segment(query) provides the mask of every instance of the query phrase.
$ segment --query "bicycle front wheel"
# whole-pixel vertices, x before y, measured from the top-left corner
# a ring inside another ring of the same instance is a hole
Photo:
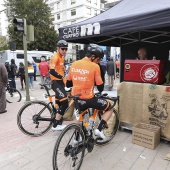
[[[106,138],[102,140],[103,139],[100,139],[96,141],[96,145],[104,145],[111,141],[114,137],[119,127],[119,116],[117,110],[114,108],[113,107],[113,112],[111,117],[110,118],[107,122],[108,128],[103,129],[103,132],[106,137]],[[99,116],[97,116],[94,126],[94,129],[97,128],[100,122]]]
[[[20,102],[22,97],[20,92],[16,89],[12,88],[8,89],[6,89],[6,100],[9,104],[10,103]]]
[[[79,170],[81,166],[84,156],[85,151],[84,142],[85,139],[83,130],[82,129],[78,124],[73,123],[73,124],[68,125],[61,133],[58,138],[55,144],[53,154],[53,170]]]
[[[40,136],[44,134],[49,131],[52,126],[53,123],[52,120],[54,118],[54,114],[53,111],[50,106],[46,103],[42,101],[31,101],[22,106],[24,107],[19,110],[17,117],[17,124],[19,128],[24,134],[35,137]],[[50,120],[48,121],[44,121],[41,119],[46,118]]]

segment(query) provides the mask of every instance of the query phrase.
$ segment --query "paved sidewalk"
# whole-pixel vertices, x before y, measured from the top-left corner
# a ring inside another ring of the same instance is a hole
[[[15,103],[9,104],[7,106],[8,113],[0,114],[0,170],[52,170],[52,160],[53,148],[57,138],[60,132],[54,132],[50,130],[48,133],[43,136],[39,137],[31,137],[27,136],[20,131],[17,126],[17,114],[22,105],[24,104],[25,100],[19,103]],[[163,159],[170,150],[169,144],[162,141],[159,145],[155,150],[151,150],[137,145],[132,144],[132,138],[131,131],[118,131],[114,139],[107,145],[101,147],[99,146],[95,146],[93,151],[85,156],[81,169],[81,170],[85,170],[89,169],[94,170],[170,170],[170,165],[169,161]],[[38,82],[35,82],[35,90],[30,92],[31,97],[35,99],[44,100],[43,94],[45,94],[45,91],[40,89]],[[113,91],[108,91],[109,95],[116,96],[117,94],[116,89],[111,90]],[[25,96],[25,91],[22,91],[22,95]],[[17,86],[19,87],[18,82],[17,80]]]

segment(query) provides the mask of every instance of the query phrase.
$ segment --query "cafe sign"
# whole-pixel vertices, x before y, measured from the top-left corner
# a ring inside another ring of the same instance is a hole
[[[62,31],[62,35],[63,33],[62,37],[63,39],[67,39],[77,37],[81,37],[95,35],[100,34],[100,23],[95,23],[91,24],[88,24],[80,26],[76,26],[64,28]]]

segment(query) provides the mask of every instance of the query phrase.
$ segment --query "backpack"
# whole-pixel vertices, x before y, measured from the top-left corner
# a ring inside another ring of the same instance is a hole
[[[5,63],[5,65],[7,72],[11,72],[11,67],[9,63]]]

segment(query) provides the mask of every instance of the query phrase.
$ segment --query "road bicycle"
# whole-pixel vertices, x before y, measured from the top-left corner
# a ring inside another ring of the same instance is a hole
[[[49,84],[43,84],[45,85],[39,84],[45,89],[47,93],[44,97],[49,99],[49,102],[47,103],[43,101],[37,100],[28,102],[22,106],[17,115],[17,124],[20,130],[25,134],[33,137],[37,137],[43,135],[48,132],[51,128],[54,122],[56,113],[56,109],[54,106],[53,102],[53,98],[55,98],[55,95],[50,95],[49,90]],[[72,99],[69,103],[69,108],[68,106],[67,110],[72,106],[73,102],[73,100]]]
[[[17,89],[13,88],[10,87],[10,81],[12,80],[9,79],[7,84],[6,87],[6,101],[9,103],[20,102],[22,98],[22,95],[21,94]]]
[[[97,97],[106,99],[114,103],[109,107],[109,109],[113,108],[113,113],[107,124],[106,124],[104,129],[103,132],[107,138],[103,139],[95,136],[93,132],[97,128],[102,116],[103,112],[102,112],[98,110],[88,109],[82,112],[81,113],[78,107],[77,102],[79,98],[79,96],[72,96],[73,99],[74,97],[75,105],[76,109],[79,114],[79,123],[74,123],[70,124],[62,131],[57,140],[54,147],[53,154],[53,158],[52,162],[53,166],[53,170],[71,170],[69,169],[79,170],[82,164],[85,155],[85,151],[87,148],[87,153],[93,152],[92,151],[95,145],[103,145],[107,144],[110,140],[112,140],[116,133],[119,127],[119,116],[117,111],[114,107],[117,101],[118,101],[119,104],[119,99],[117,98],[107,97],[107,94],[103,94],[101,95],[97,95]],[[89,120],[84,117],[89,117],[93,116],[94,118],[94,123],[91,128],[92,129],[88,130],[89,125],[87,125],[89,121]]]
[[[55,109],[53,102],[53,97],[54,99],[55,95],[50,95],[48,87],[45,85],[40,85],[44,87],[47,93],[46,95],[45,93],[45,97],[49,99],[49,102],[47,103],[43,101],[35,100],[37,101],[30,101],[23,105],[19,111],[17,115],[17,124],[20,130],[25,134],[33,137],[37,137],[43,135],[48,132],[51,128],[54,122],[55,117],[56,113],[56,107]],[[69,106],[66,110],[66,113],[71,106],[76,103],[76,98],[70,96]],[[117,114],[116,109],[112,112],[116,112],[116,116]]]

